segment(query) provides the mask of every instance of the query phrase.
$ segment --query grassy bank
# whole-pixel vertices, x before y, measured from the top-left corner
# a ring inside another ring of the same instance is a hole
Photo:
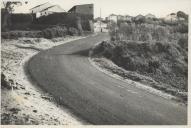
[[[12,31],[4,32],[1,33],[1,37],[4,39],[17,39],[21,37],[38,38],[43,38],[50,39],[58,37],[66,37],[67,35],[74,36],[82,35],[84,33],[81,33],[78,29],[70,27],[68,28],[64,26],[54,26],[50,27],[45,28],[47,29],[37,30],[32,30],[28,31],[16,30]]]
[[[68,36],[64,38],[55,38],[51,40],[42,38],[20,38],[16,40],[14,39],[2,39],[1,42],[1,124],[6,125],[35,125],[39,124],[44,125],[42,124],[51,125],[64,125],[79,124],[83,124],[83,121],[82,121],[73,115],[71,113],[69,110],[57,104],[53,97],[38,87],[36,83],[31,80],[27,70],[27,63],[30,58],[35,55],[42,51],[58,45],[70,42],[75,40],[85,38],[81,36]]]
[[[94,48],[92,56],[96,58],[101,58],[103,57],[108,59],[118,66],[129,72],[125,73],[110,66],[103,66],[106,68],[119,75],[124,76],[129,79],[140,82],[144,84],[149,85],[155,88],[180,97],[184,100],[187,101],[188,77],[188,33],[186,28],[187,24],[180,23],[176,25],[166,25],[142,23],[141,24],[131,23],[121,23],[115,26],[119,29],[117,31],[112,28],[113,24],[110,29],[111,40],[102,42]],[[149,80],[152,79],[152,81]]]

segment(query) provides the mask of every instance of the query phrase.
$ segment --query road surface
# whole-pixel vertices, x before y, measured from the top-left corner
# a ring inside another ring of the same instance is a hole
[[[144,124],[148,125],[171,124],[187,124],[187,106],[182,106],[173,101],[168,100],[135,87],[127,83],[111,77],[101,72],[92,66],[88,60],[88,50],[96,43],[108,39],[108,34],[100,34],[95,36],[89,37],[58,46],[48,50],[41,52],[35,56],[29,61],[28,66],[29,72],[31,75],[32,79],[36,81],[40,87],[55,97],[56,100],[63,105],[68,107],[73,113],[92,124],[106,125],[116,124],[121,125],[125,124],[129,125],[133,124],[138,125]]]

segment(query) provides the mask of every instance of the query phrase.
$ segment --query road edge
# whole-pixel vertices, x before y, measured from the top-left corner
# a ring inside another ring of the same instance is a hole
[[[188,105],[186,104],[181,101],[180,100],[179,98],[170,94],[166,93],[161,90],[145,85],[139,82],[134,81],[129,79],[125,79],[121,76],[117,74],[115,74],[108,70],[100,66],[101,65],[97,63],[99,62],[95,62],[94,59],[93,57],[92,59],[92,55],[91,57],[93,51],[92,51],[95,47],[101,43],[101,42],[96,43],[94,46],[93,46],[89,52],[88,60],[91,65],[98,70],[107,75],[115,79],[117,79],[129,84],[130,85],[132,85],[140,89],[147,91],[147,92],[161,97],[167,99],[175,101],[180,104],[183,105]],[[106,59],[105,57],[104,59]]]

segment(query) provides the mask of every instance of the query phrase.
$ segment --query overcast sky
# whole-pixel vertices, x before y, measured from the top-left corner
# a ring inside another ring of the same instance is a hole
[[[158,17],[163,17],[172,12],[176,12],[180,10],[186,12],[186,13],[190,13],[191,11],[191,0],[28,0],[28,4],[23,4],[23,6],[18,7],[14,8],[16,9],[16,12],[20,12],[24,13],[28,11],[31,8],[39,4],[46,3],[44,2],[49,2],[53,4],[57,4],[61,6],[64,10],[68,11],[69,9],[75,5],[82,4],[88,4],[93,3],[94,5],[94,17],[96,17],[100,16],[100,9],[101,7],[102,17],[105,17],[112,13],[117,14],[125,15],[127,14],[133,16],[135,16],[139,14],[145,15],[149,13],[151,13],[157,16]],[[22,0],[23,3],[26,0]],[[2,0],[4,1],[6,0]]]

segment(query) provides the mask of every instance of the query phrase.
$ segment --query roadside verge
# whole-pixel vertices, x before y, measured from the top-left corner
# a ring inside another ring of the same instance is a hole
[[[81,39],[86,37],[75,36],[77,37],[58,38],[50,40],[45,39],[41,38],[20,38],[17,40],[2,40],[1,49],[1,56],[2,54],[1,61],[2,61],[1,66],[2,70],[1,71],[1,81],[3,80],[5,84],[1,84],[1,122],[3,125],[12,124],[22,125],[35,124],[41,124],[56,125],[60,124],[63,125],[84,124],[84,122],[72,114],[65,108],[57,104],[52,97],[41,89],[32,81],[31,81],[27,71],[27,67],[26,66],[29,59],[33,56],[39,53],[39,52],[61,44],[68,43],[75,40]]]
[[[93,56],[93,49],[101,43],[102,42],[99,42],[90,50],[88,59],[91,64],[97,69],[102,72],[108,75],[113,78],[121,80],[128,83],[129,84],[138,88],[148,91],[148,92],[162,97],[168,99],[174,100],[179,103],[182,104],[187,105],[187,101],[185,100],[187,97],[187,93],[177,91],[175,88],[168,88],[149,77],[141,75],[135,72],[128,71],[120,67],[115,64],[110,60],[104,57],[97,57]]]

